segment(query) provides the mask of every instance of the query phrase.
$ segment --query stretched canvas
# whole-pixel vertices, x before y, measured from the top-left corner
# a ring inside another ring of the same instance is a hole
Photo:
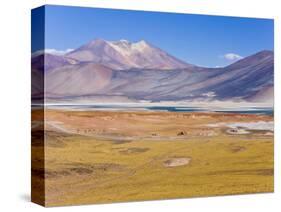
[[[57,6],[47,5],[32,10],[32,180],[32,201],[45,206],[54,206],[195,197],[272,192],[274,188],[274,119],[273,115],[274,65],[274,21],[270,19],[234,17],[92,8]]]

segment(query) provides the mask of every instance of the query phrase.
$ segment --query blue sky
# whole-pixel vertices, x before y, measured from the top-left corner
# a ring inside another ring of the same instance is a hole
[[[233,62],[238,59],[255,53],[262,50],[273,50],[274,46],[273,35],[274,33],[273,20],[267,19],[242,18],[215,16],[151,12],[121,10],[99,9],[78,7],[48,6],[46,8],[45,48],[64,51],[67,49],[74,49],[94,39],[99,38],[107,40],[116,40],[125,39],[133,42],[144,40],[166,51],[176,57],[189,63],[208,67],[223,66]],[[39,46],[34,43],[32,51],[39,50]]]

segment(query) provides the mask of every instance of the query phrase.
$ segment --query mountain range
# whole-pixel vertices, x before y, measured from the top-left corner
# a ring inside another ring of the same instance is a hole
[[[225,67],[219,68],[206,68],[190,64],[180,60],[157,47],[143,40],[135,43],[130,42],[126,40],[114,41],[107,41],[100,39],[96,39],[64,55],[55,55],[47,53],[37,54],[32,57],[32,94],[33,98],[37,98],[44,93],[47,100],[54,100],[59,101],[70,100],[74,101],[80,99],[108,101],[148,101],[152,102],[167,101],[235,101],[264,102],[273,102],[273,92],[274,52],[266,50],[253,54]],[[45,86],[40,85],[43,77]]]

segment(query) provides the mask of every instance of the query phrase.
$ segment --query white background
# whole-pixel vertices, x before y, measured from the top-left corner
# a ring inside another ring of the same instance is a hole
[[[281,54],[280,44],[281,34],[281,9],[280,0],[183,0],[75,0],[48,0],[44,1],[36,0],[2,0],[0,10],[0,52],[1,56],[0,65],[0,95],[1,99],[0,124],[0,211],[12,210],[23,211],[46,210],[40,206],[34,204],[29,201],[30,195],[30,9],[43,4],[58,4],[117,8],[143,10],[162,11],[239,16],[275,18],[275,134],[275,194],[246,195],[188,199],[157,201],[81,206],[51,208],[47,210],[60,211],[120,211],[125,212],[154,210],[155,211],[214,211],[218,212],[245,211],[281,211],[281,175],[280,156],[281,149],[279,144],[281,136],[280,125],[280,106]]]

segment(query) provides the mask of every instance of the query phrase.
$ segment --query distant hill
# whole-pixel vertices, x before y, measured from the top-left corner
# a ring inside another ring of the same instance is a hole
[[[66,55],[68,58],[72,58],[84,62],[92,62],[102,64],[109,67],[113,69],[120,69],[139,68],[162,69],[170,69],[185,68],[190,66],[190,65],[179,60],[160,49],[153,46],[149,44],[144,40],[134,43],[132,43],[126,40],[115,41],[106,41],[101,39],[97,39],[84,45],[77,49],[71,52]]]
[[[179,60],[160,49],[151,45],[144,41],[134,43],[124,40],[113,42],[106,41],[99,39],[84,45],[79,48],[61,56],[56,55],[44,54],[37,55],[32,58],[32,72],[36,78],[41,79],[42,77],[38,76],[38,72],[45,73],[45,94],[48,99],[54,99],[61,101],[66,99],[74,100],[80,98],[89,99],[111,99],[123,101],[126,99],[132,101],[138,101],[143,100],[156,102],[159,101],[212,101],[216,100],[225,101],[234,101],[273,102],[273,87],[274,55],[272,51],[262,51],[238,61],[228,66],[221,68],[206,68],[200,67],[183,62]],[[43,92],[37,89],[41,86],[33,85],[34,89],[32,91],[33,97]]]

